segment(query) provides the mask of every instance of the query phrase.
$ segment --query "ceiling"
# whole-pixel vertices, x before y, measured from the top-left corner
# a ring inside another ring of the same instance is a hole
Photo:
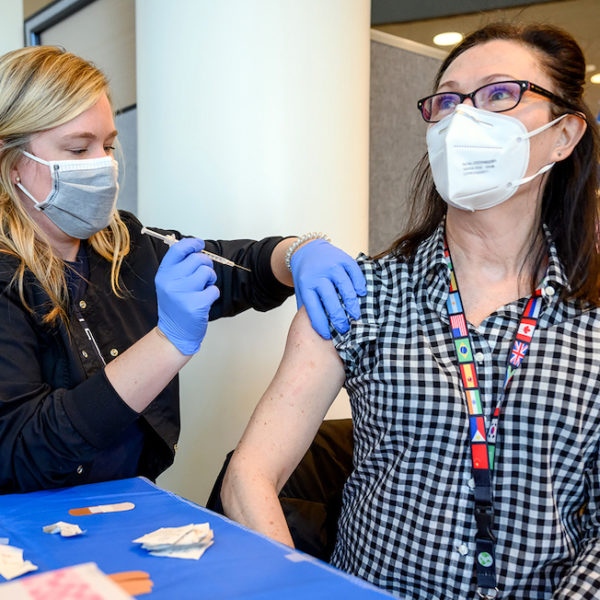
[[[600,118],[600,84],[591,84],[588,79],[595,73],[600,73],[600,0],[568,0],[537,2],[533,3],[514,0],[424,0],[372,0],[372,15],[373,27],[379,30],[428,45],[433,47],[432,37],[438,33],[446,31],[457,31],[465,34],[487,23],[501,19],[522,22],[541,22],[559,26],[565,29],[573,35],[583,49],[588,65],[594,65],[594,69],[587,72],[588,80],[585,98],[593,114]],[[501,6],[511,6],[508,8],[497,8]],[[461,10],[463,14],[455,14]]]

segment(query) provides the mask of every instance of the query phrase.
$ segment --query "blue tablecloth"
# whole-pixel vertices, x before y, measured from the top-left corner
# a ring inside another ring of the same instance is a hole
[[[140,597],[150,600],[171,600],[192,598],[223,599],[247,598],[258,599],[364,599],[389,598],[387,594],[318,560],[274,542],[242,527],[223,517],[160,488],[143,478],[128,479],[54,490],[0,496],[0,537],[8,537],[10,545],[24,549],[24,559],[30,560],[39,567],[39,572],[86,562],[94,562],[107,574],[123,571],[140,570],[148,572],[154,584],[151,594]],[[214,543],[199,560],[153,557],[131,540],[162,527],[179,526],[207,521],[214,532]],[[131,501],[136,506],[132,511],[74,517],[68,514],[68,509]],[[87,532],[83,535],[69,538],[43,533],[42,527],[59,521],[74,522]]]

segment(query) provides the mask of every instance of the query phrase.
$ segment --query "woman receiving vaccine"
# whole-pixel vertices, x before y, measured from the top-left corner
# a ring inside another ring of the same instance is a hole
[[[141,232],[142,225],[133,215],[116,211],[118,165],[113,156],[116,133],[106,78],[96,67],[76,56],[54,47],[31,47],[0,56],[0,293],[0,493],[26,491],[142,475],[153,479],[172,463],[179,433],[178,372],[200,348],[209,319],[231,316],[249,308],[265,311],[280,305],[297,284],[298,299],[309,308],[322,335],[330,336],[323,306],[327,309],[334,325],[345,331],[348,327],[345,311],[337,300],[339,291],[351,316],[359,317],[354,285],[364,293],[364,277],[354,261],[315,234],[297,238],[208,242],[189,237],[169,246]],[[239,269],[214,263],[200,251],[205,248],[245,268]],[[179,238],[179,232],[158,231]]]
[[[489,598],[575,600],[600,598],[600,259],[598,241],[598,131],[582,98],[586,69],[581,49],[566,32],[547,26],[489,25],[465,38],[444,60],[430,94],[417,103],[427,128],[428,155],[417,176],[411,229],[380,257],[358,259],[368,281],[360,320],[328,342],[313,334],[304,310],[295,317],[281,366],[256,410],[230,464],[222,494],[226,514],[289,545],[291,540],[276,494],[303,455],[329,405],[343,384],[349,392],[354,420],[354,465],[345,487],[333,564],[410,600]]]

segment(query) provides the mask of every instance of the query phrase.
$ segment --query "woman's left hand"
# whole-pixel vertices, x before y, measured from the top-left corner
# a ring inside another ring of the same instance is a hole
[[[360,318],[360,305],[357,296],[364,296],[366,292],[366,284],[364,276],[356,261],[347,254],[323,239],[317,239],[307,243],[294,252],[290,260],[298,307],[305,306],[313,328],[325,339],[330,339],[329,320],[338,332],[345,333],[349,328],[348,315],[355,320]]]

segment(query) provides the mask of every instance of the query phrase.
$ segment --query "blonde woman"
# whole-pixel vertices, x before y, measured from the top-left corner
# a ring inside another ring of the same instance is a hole
[[[257,242],[246,240],[210,242],[189,237],[170,245],[141,233],[141,224],[133,215],[116,211],[118,164],[112,156],[117,137],[106,78],[96,67],[76,56],[54,47],[31,47],[0,56],[0,393],[0,493],[64,486],[139,475],[153,479],[172,463],[179,432],[178,372],[200,348],[209,319],[232,315],[249,308],[269,311],[292,293],[293,280],[302,282],[300,302],[317,308],[312,315],[323,333],[321,299],[339,329],[349,327],[341,305],[330,299],[338,287],[350,312],[358,310],[353,281],[359,290],[365,284],[359,269],[349,257],[315,234],[298,238],[268,238]],[[248,268],[251,272],[215,264],[199,251],[205,248]],[[156,230],[180,239],[179,232]],[[329,287],[323,291],[317,281],[326,281]]]

